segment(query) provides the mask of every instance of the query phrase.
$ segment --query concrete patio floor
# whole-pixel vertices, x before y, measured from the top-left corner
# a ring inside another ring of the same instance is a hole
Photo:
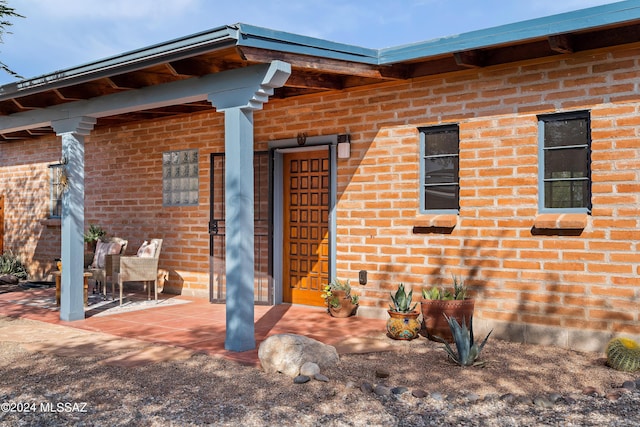
[[[25,302],[55,298],[55,288],[21,290],[0,294],[0,316],[29,319],[67,327],[70,334],[75,330],[91,331],[112,336],[143,341],[155,345],[167,346],[227,358],[241,363],[258,366],[258,345],[269,335],[284,333],[293,333],[307,336],[337,347],[339,352],[353,352],[375,350],[384,350],[385,320],[354,317],[343,319],[330,317],[325,308],[285,304],[273,306],[255,305],[255,327],[256,349],[243,352],[231,352],[224,349],[226,309],[224,304],[212,304],[204,300],[182,296],[161,294],[158,298],[167,301],[177,299],[188,303],[160,305],[156,307],[127,312],[95,314],[93,310],[87,312],[86,319],[70,322],[60,321],[58,309]],[[146,299],[146,294],[128,294],[129,299]]]

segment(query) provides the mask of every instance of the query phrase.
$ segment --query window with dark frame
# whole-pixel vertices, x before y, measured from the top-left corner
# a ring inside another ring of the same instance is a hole
[[[590,162],[591,139],[590,134],[590,117],[588,111],[538,116],[540,133],[540,153],[541,183],[540,194],[542,210],[559,211],[591,211],[591,185]]]
[[[441,211],[446,212],[458,212],[459,208],[459,128],[457,124],[431,127],[419,128],[421,139],[421,210],[425,212]]]
[[[49,218],[61,218],[62,214],[62,201],[64,188],[63,177],[65,170],[65,164],[53,164],[49,165],[50,173],[50,201]]]

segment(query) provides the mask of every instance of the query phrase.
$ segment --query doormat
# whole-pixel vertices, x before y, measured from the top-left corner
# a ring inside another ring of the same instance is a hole
[[[95,317],[104,316],[146,309],[172,306],[182,304],[189,303],[192,301],[175,298],[167,298],[169,299],[147,300],[125,300],[121,306],[119,303],[119,299],[115,300],[104,300],[93,305],[84,308],[88,316]]]
[[[176,298],[172,298],[153,300],[126,298],[120,306],[119,299],[113,300],[105,300],[103,295],[99,294],[90,294],[88,297],[88,305],[84,307],[87,317],[97,317],[148,309],[177,305],[191,302],[192,301]],[[60,308],[56,305],[55,296],[36,295],[31,296],[18,299],[6,300],[10,303],[46,309],[58,312]]]

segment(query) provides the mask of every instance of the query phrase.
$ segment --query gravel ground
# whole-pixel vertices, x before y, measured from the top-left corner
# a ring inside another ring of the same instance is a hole
[[[245,366],[217,357],[197,353],[184,360],[174,360],[135,367],[110,366],[103,361],[131,349],[98,345],[95,352],[78,351],[54,352],[29,350],[29,342],[54,346],[59,326],[21,319],[0,318],[0,426],[192,426],[199,425],[238,426],[533,426],[537,425],[580,426],[640,426],[640,388],[631,390],[620,388],[624,382],[630,389],[640,375],[617,372],[604,365],[603,355],[575,352],[549,347],[521,345],[490,339],[482,355],[486,365],[482,368],[460,368],[449,363],[439,345],[422,338],[409,342],[392,341],[394,350],[378,353],[343,355],[339,366],[323,372],[331,381],[297,384],[283,375],[268,375],[258,368]],[[34,331],[22,339],[9,338],[11,328],[26,327]]]

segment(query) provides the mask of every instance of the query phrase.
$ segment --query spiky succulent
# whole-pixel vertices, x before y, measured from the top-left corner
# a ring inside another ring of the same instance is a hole
[[[619,337],[611,340],[608,344],[606,349],[607,363],[609,366],[617,370],[631,372],[640,370],[640,345],[632,339]]]
[[[492,331],[489,332],[480,345],[474,342],[473,327],[472,321],[473,317],[470,317],[469,330],[463,317],[462,327],[455,318],[449,317],[445,314],[448,323],[453,336],[457,352],[455,353],[447,341],[440,337],[434,336],[437,341],[442,342],[445,346],[444,348],[451,360],[461,366],[478,366],[484,364],[477,360]]]
[[[417,305],[417,302],[411,307],[412,297],[412,290],[407,294],[405,291],[404,286],[401,282],[395,294],[390,294],[393,305],[390,306],[391,311],[402,313],[409,313],[413,311]]]
[[[423,298],[429,300],[463,300],[467,298],[467,289],[463,281],[458,277],[452,274],[453,286],[453,293],[446,289],[442,289],[435,287],[428,289],[423,289],[422,294]]]
[[[28,275],[26,268],[19,258],[10,251],[8,251],[3,254],[0,254],[0,275],[9,274],[13,275],[19,279],[26,279]]]

